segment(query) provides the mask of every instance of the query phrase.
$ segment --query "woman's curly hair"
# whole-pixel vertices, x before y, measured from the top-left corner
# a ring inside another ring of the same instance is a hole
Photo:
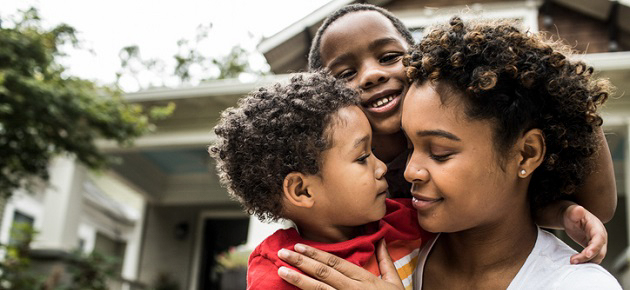
[[[543,163],[534,173],[529,188],[530,203],[533,210],[573,193],[589,172],[593,154],[598,147],[599,139],[593,128],[602,125],[602,120],[595,110],[604,103],[613,88],[607,80],[592,78],[593,68],[580,61],[572,61],[566,58],[572,53],[566,45],[548,40],[543,34],[520,31],[512,22],[501,21],[464,23],[459,17],[453,17],[448,25],[437,27],[429,32],[427,36],[406,55],[403,61],[407,68],[407,74],[411,81],[422,83],[428,81],[436,84],[441,96],[451,90],[462,93],[467,116],[472,119],[488,119],[495,123],[494,141],[499,155],[505,157],[508,150],[521,135],[529,129],[538,128],[542,130],[545,138],[546,151]]]
[[[288,84],[276,84],[253,91],[239,101],[237,107],[229,108],[222,112],[221,119],[214,129],[219,140],[209,148],[209,153],[217,162],[217,170],[222,184],[227,187],[229,193],[241,203],[249,214],[254,214],[262,221],[275,221],[282,218],[282,188],[284,179],[290,172],[300,172],[306,174],[319,174],[321,153],[332,146],[332,133],[327,132],[334,120],[337,112],[342,108],[358,104],[358,93],[347,87],[345,83],[323,73],[306,73],[293,75]]]

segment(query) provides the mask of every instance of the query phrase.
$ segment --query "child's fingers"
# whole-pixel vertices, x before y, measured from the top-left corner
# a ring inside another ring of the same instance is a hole
[[[392,261],[386,246],[386,243],[384,239],[382,239],[377,246],[376,255],[382,280],[392,283],[402,288],[403,286],[402,282],[394,265]]]
[[[590,262],[599,264],[603,260],[606,255],[607,251],[607,236],[601,233],[601,230],[593,230],[593,233],[588,242],[588,244],[580,253],[576,254],[571,257],[571,263],[576,264]]]
[[[571,263],[576,264],[590,262],[600,264],[605,257],[607,252],[607,247],[603,236],[597,235],[591,239],[588,246],[581,251],[583,252],[576,254],[571,257]]]

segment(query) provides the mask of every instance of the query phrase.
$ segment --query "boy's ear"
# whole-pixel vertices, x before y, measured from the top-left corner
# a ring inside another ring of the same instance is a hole
[[[519,155],[520,159],[518,171],[518,176],[522,178],[530,176],[535,169],[541,165],[544,160],[546,149],[545,141],[543,133],[540,129],[532,129],[526,132],[525,132],[519,143]]]
[[[314,198],[311,191],[309,193],[309,178],[302,173],[298,172],[291,172],[284,178],[283,185],[283,193],[288,202],[295,206],[309,208],[313,206],[314,202]]]

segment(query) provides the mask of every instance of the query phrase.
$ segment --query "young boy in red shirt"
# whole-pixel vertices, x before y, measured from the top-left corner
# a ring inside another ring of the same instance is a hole
[[[294,75],[288,84],[277,84],[254,91],[239,102],[238,107],[227,109],[215,129],[219,141],[208,151],[217,161],[217,167],[221,180],[231,194],[239,200],[250,214],[254,214],[263,220],[289,219],[295,224],[294,228],[279,230],[262,242],[249,257],[247,283],[249,289],[295,289],[277,275],[278,268],[289,265],[277,257],[278,250],[285,248],[292,249],[296,243],[306,244],[336,255],[380,275],[375,257],[375,249],[378,242],[385,238],[388,251],[406,288],[411,289],[411,280],[420,244],[427,234],[418,226],[415,210],[411,207],[409,199],[387,200],[386,165],[372,154],[372,132],[369,121],[360,108],[357,92],[347,87],[345,83],[325,74],[315,73]]]

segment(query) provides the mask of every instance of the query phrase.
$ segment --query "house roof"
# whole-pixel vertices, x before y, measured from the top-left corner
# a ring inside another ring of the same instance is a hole
[[[311,42],[317,30],[326,16],[345,5],[357,2],[368,3],[386,7],[397,0],[380,1],[333,0],[305,17],[272,36],[262,40],[258,45],[258,49],[265,57],[271,68],[272,73],[281,74],[305,70],[307,64],[307,57]],[[630,0],[549,0],[551,2],[584,14],[604,22],[612,21],[616,27],[626,32],[630,32]],[[417,14],[424,10],[432,10],[435,8],[428,8],[421,6],[424,4],[418,4]],[[540,5],[543,1],[526,1],[511,1]],[[448,2],[456,2],[461,5],[463,1],[444,1],[444,6],[449,6]],[[395,15],[405,14],[407,11],[392,11]],[[486,3],[482,5],[491,5],[495,3]]]
[[[257,48],[264,55],[271,67],[271,71],[277,74],[281,74],[302,71],[306,66],[306,59],[311,41],[322,22],[327,16],[341,7],[358,2],[384,6],[392,0],[370,0],[366,1],[346,0],[332,0],[323,6],[272,36],[264,39],[260,42]]]

